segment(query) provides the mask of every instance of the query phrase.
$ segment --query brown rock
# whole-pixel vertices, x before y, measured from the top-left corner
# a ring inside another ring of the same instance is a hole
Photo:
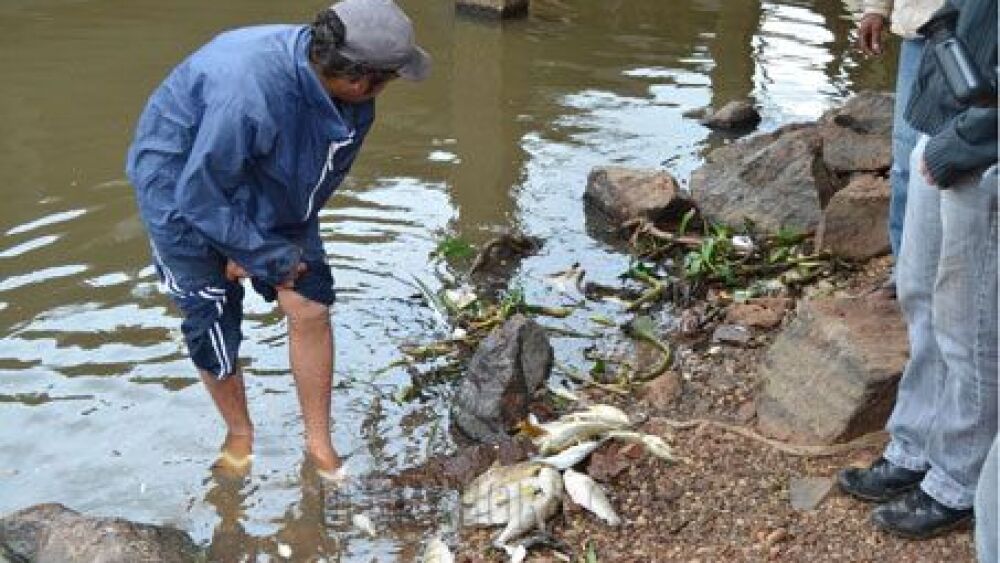
[[[863,261],[889,252],[890,248],[888,236],[888,212],[890,197],[890,188],[888,180],[869,175],[864,175],[856,178],[845,188],[833,196],[825,210],[817,236],[817,246],[829,250],[833,253],[852,260]]]
[[[613,442],[606,442],[599,447],[590,457],[586,472],[594,479],[601,482],[609,482],[633,465],[636,460],[623,454],[622,450],[626,444],[621,444]]]
[[[669,371],[644,385],[642,393],[643,398],[648,402],[651,407],[657,410],[667,410],[675,404],[676,400],[680,397],[682,389],[682,383],[679,374]]]
[[[736,100],[728,103],[709,117],[703,120],[702,124],[710,128],[728,130],[740,130],[751,129],[757,125],[761,120],[761,116],[749,101],[741,100]]]
[[[813,232],[821,221],[822,209],[839,186],[822,161],[822,136],[815,125],[792,124],[769,134],[761,135],[714,150],[707,156],[705,164],[692,173],[690,185],[691,195],[702,214],[709,220],[730,225],[742,225],[745,219],[751,219],[760,230],[767,232],[776,232],[783,227],[803,232]]]
[[[590,174],[584,196],[585,200],[611,219],[623,222],[638,218],[645,218],[651,220],[677,220],[691,207],[690,203],[681,196],[679,187],[675,179],[667,173],[659,170],[629,168],[612,166],[595,168]]]
[[[736,303],[729,307],[726,314],[726,322],[750,327],[761,328],[772,328],[780,324],[784,316],[785,309],[775,309],[759,303],[747,303]]]
[[[474,15],[478,15],[501,18],[513,17],[526,15],[530,4],[529,0],[456,0],[456,9],[460,12]]]
[[[905,324],[894,302],[853,299],[822,299],[801,301],[796,316],[778,336],[766,355],[760,370],[763,387],[757,401],[758,426],[763,432],[778,438],[804,443],[830,443],[848,440],[882,428],[894,403],[896,386],[908,356],[908,344]]]

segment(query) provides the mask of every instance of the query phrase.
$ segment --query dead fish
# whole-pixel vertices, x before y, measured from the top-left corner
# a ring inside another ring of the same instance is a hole
[[[377,537],[377,533],[373,524],[370,518],[363,514],[354,514],[352,517],[352,522],[355,527],[370,537],[373,538]]]
[[[569,497],[577,504],[593,513],[611,526],[618,526],[621,522],[602,488],[595,481],[585,474],[569,469],[563,473],[565,490]]]
[[[455,289],[448,289],[443,292],[443,296],[446,302],[456,310],[463,310],[479,299],[474,289],[468,286],[463,286]]]
[[[581,293],[583,292],[583,280],[585,276],[585,272],[579,263],[574,263],[571,267],[565,270],[548,275],[544,279],[561,293],[566,294],[572,293],[571,289],[575,290]]]
[[[421,558],[421,563],[454,563],[455,558],[448,546],[444,543],[440,537],[435,537],[429,541]]]
[[[617,424],[623,427],[630,424],[629,416],[625,412],[618,408],[610,405],[599,404],[587,407],[585,410],[567,414],[557,420],[564,421],[588,421],[593,420],[600,421],[604,421]]]
[[[559,452],[573,445],[586,441],[610,431],[620,429],[621,425],[617,423],[597,420],[587,421],[566,421],[559,420],[539,425],[546,432],[534,440],[542,455],[547,455]]]
[[[495,543],[502,546],[519,537],[533,528],[544,530],[546,521],[554,515],[559,509],[563,495],[563,478],[557,470],[543,466],[533,480],[536,490],[529,502],[520,502],[512,504],[515,509],[508,521],[506,526],[497,538]]]
[[[609,432],[605,436],[605,437],[631,443],[640,444],[652,455],[665,461],[672,462],[677,461],[670,447],[662,437],[654,435],[630,431],[624,431],[618,430]]]
[[[570,447],[555,455],[539,459],[537,461],[545,464],[560,470],[568,469],[577,465],[593,452],[600,445],[600,441],[593,440],[593,441],[582,442],[576,445]]]
[[[522,504],[526,504],[533,500],[538,490],[538,485],[534,480],[545,465],[535,462],[523,462],[508,466],[495,465],[474,480],[464,491],[461,499],[463,524],[468,525],[497,525],[506,524]]]

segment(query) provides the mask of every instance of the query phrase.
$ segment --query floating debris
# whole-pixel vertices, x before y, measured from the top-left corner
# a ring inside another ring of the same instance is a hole
[[[378,537],[373,523],[367,515],[363,514],[354,514],[352,517],[352,524],[361,531],[371,538]]]

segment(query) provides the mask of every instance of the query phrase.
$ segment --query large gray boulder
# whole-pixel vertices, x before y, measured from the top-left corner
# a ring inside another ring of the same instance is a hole
[[[894,402],[897,384],[908,357],[906,326],[894,302],[859,299],[821,299],[800,301],[796,316],[779,335],[766,355],[760,370],[763,388],[757,399],[758,424],[762,432],[780,439],[803,443],[826,444],[848,440],[883,428]]]
[[[766,135],[762,135],[714,150],[708,156],[705,163],[691,175],[690,193],[703,215],[713,222],[739,226],[748,218],[764,231],[775,232],[784,227],[803,232],[813,232],[818,227],[824,207],[838,187],[822,159],[822,136],[816,126],[793,124]]]
[[[823,155],[826,166],[835,174],[846,175],[858,172],[885,173],[891,164],[891,139],[894,103],[894,94],[877,92],[862,92],[851,98],[842,106],[826,112],[819,121],[824,141]]]
[[[468,437],[481,442],[497,442],[507,438],[507,432],[528,415],[528,407],[534,393],[540,389],[550,373],[554,359],[554,353],[544,329],[535,322],[521,315],[516,315],[491,333],[480,345],[469,364],[468,372],[459,387],[454,407],[453,418],[459,429]]]
[[[0,561],[5,557],[12,562],[27,561],[42,563],[182,563],[201,560],[198,548],[187,534],[174,528],[135,523],[120,519],[84,516],[60,504],[43,504],[27,508],[0,519]]]
[[[624,222],[642,217],[653,221],[679,219],[692,205],[682,196],[676,180],[665,171],[614,166],[594,168],[589,175],[584,197],[585,201],[614,221]]]
[[[864,261],[876,256],[885,255],[891,250],[888,234],[888,213],[890,198],[890,187],[887,179],[868,175],[859,175],[848,186],[835,194],[826,208],[816,239],[817,247],[828,250],[834,254],[854,261]]]
[[[819,227],[823,210],[836,192],[845,186],[857,174],[884,174],[890,166],[892,115],[894,99],[891,94],[864,92],[850,99],[842,106],[826,113],[816,123],[787,125],[769,134],[756,136],[712,151],[702,166],[691,175],[690,195],[705,217],[712,221],[740,227],[746,218],[768,233],[784,227],[803,232],[813,232]]]

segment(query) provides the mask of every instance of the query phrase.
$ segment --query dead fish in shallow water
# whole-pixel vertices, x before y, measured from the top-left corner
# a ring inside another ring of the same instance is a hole
[[[435,537],[429,541],[421,558],[421,563],[454,563],[455,558],[448,546],[444,543],[440,537]]]
[[[565,294],[571,294],[571,288],[583,294],[583,280],[586,274],[585,270],[581,267],[579,263],[574,263],[570,268],[546,276],[545,280],[559,292]]]
[[[618,526],[621,522],[605,493],[598,483],[585,474],[569,469],[563,475],[565,490],[568,496],[577,504],[593,513],[611,526]]]
[[[356,514],[352,516],[352,522],[355,527],[370,537],[374,539],[377,535],[375,528],[370,518],[363,514]]]

